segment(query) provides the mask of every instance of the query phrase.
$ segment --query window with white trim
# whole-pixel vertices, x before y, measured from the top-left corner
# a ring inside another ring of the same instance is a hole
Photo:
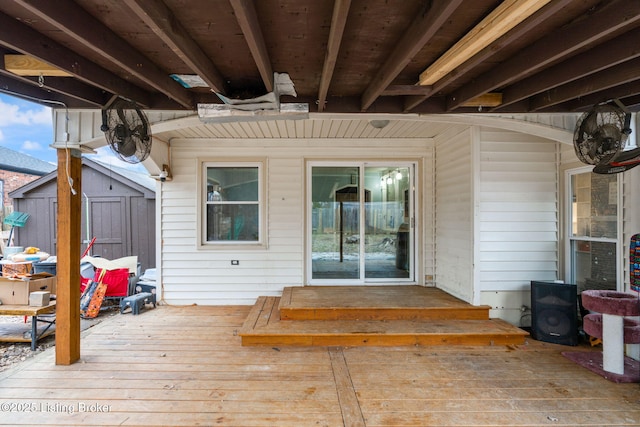
[[[578,285],[579,291],[594,289],[603,289],[616,290],[620,277],[620,250],[619,227],[620,221],[619,198],[619,179],[617,174],[609,174],[599,175],[583,169],[568,172],[569,194],[571,198],[569,202],[569,225],[568,229],[569,281]]]
[[[208,245],[223,244],[260,244],[262,240],[262,162],[208,162],[203,164],[204,192],[203,199],[203,244]]]

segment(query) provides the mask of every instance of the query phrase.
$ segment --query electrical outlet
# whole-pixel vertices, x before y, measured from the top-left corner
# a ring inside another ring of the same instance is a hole
[[[239,266],[239,260],[231,260],[231,265],[237,266],[238,264]]]

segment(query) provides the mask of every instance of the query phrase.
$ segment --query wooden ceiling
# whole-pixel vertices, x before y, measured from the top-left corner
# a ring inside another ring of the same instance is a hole
[[[47,100],[72,108],[101,108],[117,95],[135,101],[146,109],[195,109],[198,103],[221,103],[214,91],[230,98],[251,98],[273,91],[273,72],[289,74],[298,97],[282,96],[282,102],[308,102],[310,112],[437,113],[499,112],[510,113],[583,111],[600,102],[618,98],[632,111],[640,110],[640,1],[631,0],[161,0],[8,0],[0,2],[0,91],[36,100]],[[208,87],[187,88],[175,81],[170,75],[197,75]]]

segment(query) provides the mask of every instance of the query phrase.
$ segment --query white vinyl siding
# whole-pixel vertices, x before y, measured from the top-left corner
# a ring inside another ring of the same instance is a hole
[[[473,300],[473,234],[472,230],[473,220],[472,212],[473,200],[473,172],[471,128],[458,133],[446,133],[436,140],[435,153],[435,179],[436,183],[435,200],[436,221],[435,219],[436,272],[435,276],[437,287],[469,303]]]
[[[305,222],[305,160],[376,160],[411,159],[423,165],[431,153],[431,141],[426,139],[360,140],[268,140],[182,139],[171,141],[171,156],[174,179],[162,185],[162,279],[164,287],[164,298],[168,303],[181,305],[190,304],[212,305],[229,304],[253,304],[258,296],[279,296],[284,286],[299,286],[304,284],[305,270]],[[266,240],[263,248],[233,248],[227,251],[197,250],[197,232],[198,210],[196,185],[198,178],[199,159],[213,159],[217,161],[240,161],[244,158],[266,158]],[[420,213],[433,202],[429,198],[418,209]],[[237,260],[239,265],[231,265],[231,260]]]
[[[557,143],[529,135],[513,132],[481,129],[479,200],[479,260],[479,286],[481,292],[529,290],[531,280],[554,280],[558,278],[558,184]]]
[[[493,306],[492,316],[504,318],[518,325],[521,305],[529,305],[530,280],[556,280],[558,273],[558,143],[542,138],[516,132],[486,128],[471,127],[463,131],[445,133],[435,140],[436,183],[435,198],[436,281],[437,287],[468,302],[487,304]]]
[[[418,274],[421,270],[420,265],[422,260],[425,280],[425,285],[430,286],[436,286],[436,241],[435,236],[436,224],[435,193],[436,183],[435,160],[435,146],[431,146],[425,159],[424,165],[419,165],[416,172],[416,178],[422,185],[422,192],[416,192],[416,221],[420,221],[424,224],[422,236],[423,248],[423,255],[415,257],[418,260],[416,268]]]

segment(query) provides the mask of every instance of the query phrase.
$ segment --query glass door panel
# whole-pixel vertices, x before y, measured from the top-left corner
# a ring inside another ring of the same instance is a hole
[[[310,270],[310,280],[314,282],[342,284],[373,282],[406,282],[413,279],[413,249],[414,245],[413,228],[413,167],[406,164],[389,166],[388,164],[362,163],[354,165],[317,164],[310,167],[310,210],[309,214]]]
[[[311,172],[311,239],[312,279],[360,279],[360,195],[359,184],[360,178],[359,167],[355,166],[337,167],[313,166]]]
[[[376,189],[372,192],[365,192],[365,222],[364,227],[365,243],[364,247],[365,271],[365,279],[397,279],[410,277],[410,269],[411,253],[410,248],[412,239],[410,221],[410,170],[406,167],[365,167],[365,188]]]

